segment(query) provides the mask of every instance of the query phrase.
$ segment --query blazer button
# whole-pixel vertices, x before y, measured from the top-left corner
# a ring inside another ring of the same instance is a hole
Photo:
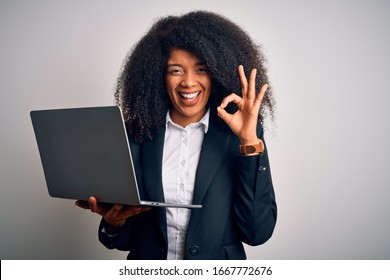
[[[258,172],[259,170],[259,174],[260,172],[264,172],[268,169],[264,166],[260,166]]]
[[[199,255],[200,251],[199,247],[197,246],[192,246],[190,249],[190,254],[194,256],[195,256]]]

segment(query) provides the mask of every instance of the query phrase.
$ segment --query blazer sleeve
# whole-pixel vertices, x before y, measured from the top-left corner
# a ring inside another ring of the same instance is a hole
[[[111,249],[116,249],[124,251],[129,251],[130,247],[129,240],[131,240],[130,235],[131,237],[132,218],[126,220],[126,224],[119,230],[114,230],[110,229],[109,225],[102,219],[99,226],[98,230],[98,234],[99,240],[106,248]]]
[[[277,209],[272,179],[267,149],[266,146],[263,154],[252,156],[246,156],[238,155],[238,183],[236,197],[234,204],[234,209],[239,233],[242,241],[249,245],[254,246],[265,243],[272,235],[276,224],[277,214]],[[259,123],[258,130],[258,137],[265,143],[263,136],[263,129]]]

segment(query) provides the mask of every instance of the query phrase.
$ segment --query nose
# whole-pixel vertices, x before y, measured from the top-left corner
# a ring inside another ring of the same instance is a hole
[[[194,86],[198,83],[197,82],[195,75],[191,73],[185,73],[182,77],[182,79],[180,85],[184,87],[188,87],[189,88]]]

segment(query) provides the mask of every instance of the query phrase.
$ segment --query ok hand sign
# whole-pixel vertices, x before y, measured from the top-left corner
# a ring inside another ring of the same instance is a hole
[[[241,83],[242,91],[242,97],[241,97],[235,93],[233,93],[223,99],[220,105],[217,109],[219,117],[223,119],[231,129],[239,138],[242,144],[256,144],[258,141],[256,130],[259,112],[263,98],[268,87],[268,84],[264,84],[256,96],[256,92],[255,81],[257,70],[252,68],[249,79],[249,84],[245,75],[243,66],[241,64],[238,68],[238,72]],[[233,114],[229,114],[225,109],[230,102],[235,103],[238,107],[238,111]]]

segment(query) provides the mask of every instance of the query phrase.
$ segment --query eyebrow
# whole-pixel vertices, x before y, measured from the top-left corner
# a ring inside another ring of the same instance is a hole
[[[167,67],[184,67],[180,64],[174,63],[170,64],[167,64]],[[204,62],[199,62],[194,65],[196,66],[206,66],[206,63]]]

